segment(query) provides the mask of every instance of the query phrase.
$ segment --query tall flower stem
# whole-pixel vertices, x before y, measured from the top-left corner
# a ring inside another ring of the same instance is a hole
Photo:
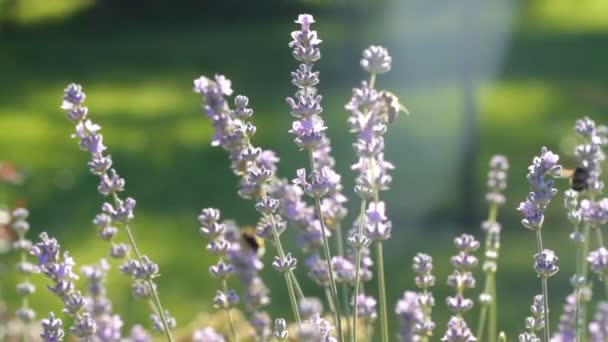
[[[589,224],[585,224],[583,227],[583,239],[580,262],[580,273],[586,284],[588,283],[588,274],[589,268],[588,263],[586,259],[589,253],[590,245],[590,233],[591,228]],[[580,299],[579,318],[579,322],[578,322],[581,333],[581,341],[585,341],[587,336],[586,330],[587,322],[587,308],[586,301],[582,299],[582,295],[580,293],[577,299]]]
[[[226,312],[229,324],[232,340],[233,342],[237,342],[236,332],[232,315],[229,306],[227,309],[226,307]],[[227,280],[224,278],[222,281],[223,289],[224,293],[228,294],[228,289]]]
[[[360,268],[362,249],[360,245],[357,249],[355,259],[355,272],[354,295],[353,313],[352,320],[352,324],[351,341],[356,342],[357,338],[356,334],[357,330],[358,304],[358,299],[360,283]],[[359,217],[358,232],[360,238],[363,234],[364,218],[366,206],[366,200],[362,198],[361,203]]]
[[[173,342],[174,340],[170,331],[167,319],[155,286],[153,280],[149,279],[146,282],[149,288],[152,295],[153,303],[163,325],[163,330],[168,341]],[[128,237],[128,239],[132,249],[133,250],[138,261],[142,264],[144,264],[144,261],[135,241],[134,235],[133,234],[128,223],[124,223],[124,227]],[[120,200],[114,192],[113,197],[116,207]]]
[[[338,294],[332,264],[332,258],[327,235],[327,229],[321,207],[320,197],[316,196],[314,198],[316,211],[321,227],[321,233],[323,244],[324,256],[326,260],[330,279],[330,286],[332,301],[334,305],[335,309],[334,317],[338,335],[338,341],[343,342],[344,340],[341,319],[341,312],[338,298]],[[310,168],[313,172],[316,170],[313,152],[315,151],[310,148],[309,153]]]
[[[388,333],[388,327],[387,304],[386,294],[385,279],[384,269],[383,252],[383,246],[381,241],[376,241],[376,255],[378,266],[378,285],[379,289],[380,311],[381,337],[383,342],[389,342]]]
[[[285,278],[288,289],[289,296],[294,316],[298,325],[301,326],[301,320],[298,308],[298,302],[295,294],[293,282],[295,279],[295,275],[290,271],[285,272]],[[273,236],[279,257],[283,260],[285,259],[285,255],[284,250],[280,241],[280,237],[276,228],[276,223],[273,215],[266,216],[270,219],[272,231]],[[262,196],[265,197],[267,196],[265,186],[262,186]]]
[[[485,271],[484,293],[491,295],[491,303],[485,303],[481,306],[476,337],[478,341],[482,341],[486,322],[488,327],[488,337],[487,341],[492,342],[496,341],[497,334],[496,329],[496,325],[497,315],[496,311],[497,305],[496,292],[495,269],[489,269]],[[488,222],[491,224],[495,224],[497,219],[498,207],[496,204],[492,204],[489,209],[488,216]],[[485,232],[485,246],[486,252],[491,248],[493,248],[491,242],[491,236],[489,232]]]
[[[342,228],[340,224],[336,224],[334,229],[336,236],[336,246],[338,255],[344,257],[344,245]],[[343,283],[341,286],[342,290],[342,300],[344,307],[345,313],[347,318],[351,316],[352,312],[350,308],[349,295],[349,287],[347,283]],[[347,319],[347,332],[352,338],[353,334],[356,334],[356,330],[352,329],[351,321]]]
[[[549,310],[548,291],[547,280],[547,276],[541,276],[541,282],[542,292],[544,300],[544,338],[546,342],[550,341],[550,333]],[[536,230],[537,250],[539,254],[543,252],[543,248],[541,230],[540,228]]]

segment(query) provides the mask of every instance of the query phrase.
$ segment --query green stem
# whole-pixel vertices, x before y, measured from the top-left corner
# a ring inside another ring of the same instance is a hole
[[[232,340],[233,342],[237,342],[236,332],[232,315],[230,309],[231,308],[226,308],[226,312],[229,324]],[[227,296],[228,293],[228,289],[227,280],[223,279],[222,283],[224,292]]]
[[[294,316],[298,325],[301,326],[301,321],[297,301],[294,290],[292,282],[295,275],[289,271],[286,272],[290,273],[285,275],[285,279],[287,284],[289,295]],[[273,215],[266,216],[270,219],[272,231],[273,236],[279,257],[284,261],[285,255],[282,245],[280,241],[280,237],[276,228],[276,223]],[[262,186],[262,195],[266,196],[265,186]]]
[[[330,285],[331,295],[335,310],[335,322],[337,330],[338,340],[340,342],[344,342],[343,332],[341,322],[341,315],[336,284],[332,264],[332,259],[327,236],[327,229],[321,207],[320,197],[315,197],[314,199],[316,211],[321,227],[321,232],[324,254],[327,264],[330,281]],[[309,158],[311,173],[316,171],[314,156],[314,149],[309,149]]]
[[[542,292],[544,300],[544,337],[546,342],[549,342],[550,338],[550,330],[549,311],[548,290],[547,281],[547,277],[541,275],[541,282]],[[536,230],[537,246],[538,254],[542,253],[543,249],[541,232],[540,228]]]
[[[174,342],[173,338],[169,328],[168,322],[164,311],[160,301],[156,287],[152,279],[148,279],[146,282],[151,291],[153,303],[161,319],[163,326],[164,333],[166,337],[169,342]],[[138,261],[143,264],[142,256],[138,248],[133,234],[128,223],[124,223],[124,227],[128,237],[129,242],[133,251],[135,254]],[[114,192],[113,197],[116,207],[120,200],[117,194]]]
[[[350,317],[352,312],[351,311],[350,303],[349,298],[349,288],[347,283],[341,284],[342,294],[342,300],[346,316],[346,317]],[[340,224],[336,224],[334,230],[336,234],[336,245],[337,251],[339,256],[344,256],[344,245],[342,228]],[[351,325],[351,321],[347,319],[346,321],[347,325],[346,329],[347,333],[347,338],[352,338],[353,330]]]
[[[379,288],[380,310],[381,337],[382,342],[389,342],[388,333],[387,301],[386,297],[385,276],[384,271],[383,250],[382,241],[376,241],[376,255],[378,266],[378,284]]]
[[[580,273],[585,281],[585,286],[588,286],[588,262],[586,262],[586,256],[588,255],[590,247],[590,232],[591,228],[589,224],[585,224],[583,227],[583,244],[581,254],[581,258],[580,263],[581,269]],[[583,300],[582,295],[579,295],[579,299],[581,299],[581,303],[579,315],[580,320],[579,322],[581,333],[581,341],[586,341],[587,333],[587,302]]]
[[[353,307],[353,311],[352,324],[353,330],[351,334],[351,341],[356,342],[357,338],[356,334],[357,330],[358,306],[358,299],[360,283],[360,268],[362,249],[358,247],[356,251],[355,262],[355,277],[354,290]],[[358,230],[359,237],[363,236],[363,230],[365,214],[366,204],[366,200],[362,199],[361,201],[359,217]]]
[[[495,273],[491,272],[490,280],[491,286],[490,290],[492,298],[492,302],[490,303],[489,314],[490,318],[489,323],[488,333],[490,334],[489,339],[490,342],[496,341],[497,335],[497,301],[496,286]]]
[[[486,325],[486,320],[488,309],[488,304],[484,304],[481,308],[480,310],[480,314],[478,322],[478,328],[476,336],[477,341],[481,341],[481,337],[482,338],[484,333],[484,329]]]
[[[320,198],[315,196],[315,204],[317,212],[321,226],[321,233],[323,244],[324,256],[326,260],[330,279],[330,292],[332,301],[334,305],[335,313],[334,317],[338,335],[338,341],[344,341],[342,328],[341,323],[341,315],[336,285],[335,278],[331,262],[331,253],[329,249],[329,245],[327,235],[327,229],[325,226],[320,203]]]

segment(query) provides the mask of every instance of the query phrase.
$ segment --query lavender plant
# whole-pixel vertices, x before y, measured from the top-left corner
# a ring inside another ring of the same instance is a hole
[[[558,272],[559,269],[557,265],[558,258],[555,253],[551,250],[543,248],[543,244],[541,231],[544,223],[544,211],[554,195],[559,191],[553,187],[555,177],[561,177],[561,165],[558,164],[559,156],[551,152],[545,147],[543,147],[539,156],[534,158],[527,177],[531,190],[525,202],[521,202],[518,209],[524,216],[522,223],[524,227],[533,231],[536,233],[537,252],[534,257],[535,261],[534,268],[541,280],[542,293],[542,297],[544,301],[544,336],[545,341],[549,341],[550,333],[550,329],[548,316],[549,312],[549,306],[547,282],[548,278]]]
[[[486,195],[486,200],[489,205],[488,219],[482,223],[481,228],[485,237],[483,270],[485,274],[484,289],[478,298],[481,306],[476,338],[481,341],[484,335],[484,331],[487,321],[488,335],[488,342],[495,342],[497,337],[497,309],[496,276],[498,262],[500,243],[500,235],[502,227],[497,221],[498,208],[505,204],[506,199],[503,193],[507,186],[507,171],[509,166],[507,158],[501,155],[494,155],[490,161],[490,169],[487,182],[488,192]]]
[[[212,208],[203,209],[198,219],[207,242],[206,250],[219,259],[208,272],[221,283],[213,301],[223,326],[206,323],[207,327],[187,330],[184,338],[197,342],[246,341],[294,341],[327,342],[391,340],[388,321],[383,243],[391,237],[392,224],[387,214],[387,204],[380,199],[380,192],[389,189],[393,165],[384,158],[384,136],[398,114],[407,111],[392,92],[376,89],[376,77],[391,70],[392,59],[385,48],[373,45],[363,51],[362,67],[370,76],[353,93],[345,108],[349,111],[348,125],[355,138],[353,145],[357,160],[351,168],[357,172],[354,191],[360,202],[344,247],[341,224],[348,218],[342,180],[337,171],[323,117],[322,96],[318,94],[319,72],[313,68],[320,59],[318,32],[311,29],[315,18],[303,13],[296,21],[300,29],[291,33],[292,56],[300,63],[290,77],[296,93],[287,99],[294,120],[290,132],[297,147],[306,152],[310,167],[299,169],[293,182],[278,176],[279,157],[272,151],[253,146],[252,138],[256,131],[248,98],[238,94],[231,109],[232,82],[221,74],[211,78],[202,76],[194,81],[194,91],[203,97],[203,110],[215,129],[210,143],[228,151],[231,171],[239,178],[238,196],[255,201],[255,208],[260,215],[253,233],[229,220],[220,221],[220,210]],[[542,232],[546,208],[557,193],[556,179],[563,177],[558,155],[543,147],[528,169],[529,194],[517,209],[523,214],[522,226],[536,233],[535,271],[541,281],[541,293],[533,298],[530,316],[524,320],[526,331],[517,336],[520,342],[558,341],[605,342],[608,336],[608,303],[599,302],[592,320],[586,317],[593,298],[589,270],[599,275],[608,297],[608,251],[604,245],[602,228],[608,221],[608,198],[603,198],[602,163],[605,158],[602,148],[608,143],[608,129],[587,118],[576,121],[575,130],[582,142],[575,149],[578,166],[563,201],[567,216],[574,229],[570,239],[575,243],[576,270],[570,281],[574,291],[567,296],[556,332],[550,331],[548,278],[559,271],[557,254],[543,246]],[[77,288],[74,260],[67,251],[61,253],[59,243],[44,232],[35,246],[26,239],[28,211],[19,208],[12,213],[12,228],[18,235],[13,248],[21,253],[17,269],[24,278],[16,290],[23,297],[15,315],[24,321],[23,337],[35,316],[28,296],[36,290],[27,277],[38,270],[52,282],[48,289],[61,300],[71,334],[83,341],[118,342],[150,342],[153,338],[139,325],[132,326],[128,335],[122,333],[124,323],[108,297],[106,278],[111,266],[105,259],[81,269],[88,290],[85,296]],[[98,126],[89,119],[81,86],[71,84],[65,89],[62,107],[75,125],[79,146],[90,153],[89,170],[100,178],[98,192],[111,198],[93,221],[102,240],[110,242],[110,258],[123,261],[119,271],[132,278],[132,295],[137,298],[149,300],[153,307],[152,326],[172,342],[176,321],[161,305],[154,279],[159,273],[158,266],[138,250],[130,225],[136,200],[119,196],[126,184],[113,167]],[[451,315],[441,341],[507,341],[505,332],[498,333],[498,296],[496,284],[502,226],[498,222],[498,208],[504,205],[508,160],[499,154],[491,158],[487,184],[488,217],[481,225],[484,251],[482,265],[484,280],[479,295],[479,320],[475,337],[465,319],[475,304],[464,292],[476,288],[473,272],[480,262],[473,254],[482,244],[471,234],[462,234],[453,240],[458,252],[449,259],[453,269],[446,282],[455,292],[444,300]],[[433,316],[435,310],[433,257],[420,252],[414,256],[412,268],[417,292],[405,290],[393,309],[399,326],[392,334],[396,340],[406,342],[431,342],[436,325]],[[263,248],[261,238],[277,250],[270,265],[284,277],[294,321],[271,316],[266,310],[272,297],[261,275]],[[58,342],[66,339],[63,321],[51,313],[40,322],[42,341]],[[295,275],[299,257],[310,279],[326,292],[327,301],[305,296]],[[286,229],[295,229],[298,251],[286,251],[281,240]],[[365,285],[377,276],[378,294],[370,294]],[[38,266],[27,262],[28,251],[38,258]],[[126,233],[128,244],[117,239],[122,230]],[[375,335],[374,323],[380,324]]]
[[[35,312],[29,305],[28,297],[35,292],[35,286],[29,280],[29,275],[33,272],[37,271],[36,267],[28,261],[27,257],[32,246],[32,242],[26,238],[26,234],[29,230],[29,224],[27,220],[30,212],[24,208],[17,208],[12,213],[12,227],[18,236],[18,240],[13,243],[13,249],[20,253],[20,260],[16,270],[23,275],[23,281],[17,284],[16,289],[18,295],[21,296],[21,307],[16,312],[16,316],[23,322],[22,331],[22,339],[25,339],[29,325],[35,318]]]
[[[154,308],[151,318],[153,323],[162,323],[162,330],[169,341],[174,341],[170,331],[174,322],[163,308],[153,279],[158,277],[158,266],[140,252],[129,224],[134,217],[133,211],[137,202],[133,198],[129,197],[124,200],[117,195],[124,190],[125,182],[112,167],[112,156],[104,154],[106,147],[103,143],[103,137],[100,132],[101,127],[88,118],[88,108],[83,105],[86,96],[80,85],[70,84],[64,91],[63,102],[61,108],[66,111],[68,120],[75,124],[76,132],[71,136],[78,139],[80,148],[91,153],[91,159],[88,163],[89,171],[100,178],[98,192],[104,196],[112,197],[113,203],[105,202],[102,207],[102,213],[95,218],[94,223],[100,227],[99,235],[104,240],[112,240],[118,231],[112,224],[117,224],[122,226],[127,234],[130,246],[135,255],[135,259],[128,259],[121,267],[121,273],[132,277],[135,292],[141,294],[140,298],[150,299]],[[120,258],[127,256],[129,249],[124,243],[111,246],[110,256]]]

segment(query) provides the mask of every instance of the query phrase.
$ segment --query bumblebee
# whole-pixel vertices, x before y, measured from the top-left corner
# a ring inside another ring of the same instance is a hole
[[[253,251],[260,257],[264,254],[265,251],[264,240],[255,234],[255,229],[248,227],[244,227],[241,233],[241,240],[247,247]]]
[[[584,191],[588,189],[588,182],[590,175],[589,169],[582,167],[578,167],[574,170],[563,169],[562,174],[570,178],[571,189],[575,191],[580,192]]]

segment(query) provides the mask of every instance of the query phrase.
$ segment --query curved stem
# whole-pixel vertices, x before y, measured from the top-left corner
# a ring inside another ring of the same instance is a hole
[[[330,279],[330,289],[332,300],[334,304],[335,310],[335,320],[338,336],[338,341],[344,341],[342,328],[341,323],[341,313],[339,304],[335,278],[332,265],[331,254],[329,247],[328,239],[326,234],[327,230],[322,213],[320,203],[320,199],[317,197],[315,197],[315,205],[321,226],[321,233],[323,244],[324,256],[326,260]]]
[[[229,324],[232,340],[234,342],[238,341],[237,340],[236,336],[236,332],[232,315],[230,309],[231,308],[226,308],[226,312]],[[227,295],[228,293],[228,289],[227,280],[223,278],[222,284],[223,282],[223,289],[225,294]]]
[[[544,338],[546,342],[550,341],[550,330],[549,311],[548,290],[547,281],[547,277],[541,275],[541,282],[542,292],[544,300]],[[538,254],[542,253],[543,249],[541,232],[540,228],[536,230],[537,246]]]
[[[356,252],[355,261],[355,281],[354,286],[353,309],[352,325],[353,329],[351,335],[351,341],[356,342],[357,338],[356,334],[357,332],[358,305],[358,297],[359,293],[361,260],[362,249],[358,247]],[[366,206],[366,200],[362,198],[360,208],[358,230],[359,238],[363,235],[364,218]]]
[[[388,333],[388,327],[387,304],[386,293],[385,280],[382,241],[376,241],[376,256],[378,264],[378,284],[379,288],[380,310],[381,337],[383,342],[389,342]]]
[[[291,271],[286,271],[288,272],[285,276],[286,283],[288,288],[289,296],[294,316],[298,325],[301,326],[301,321],[299,312],[298,307],[298,303],[295,294],[293,284],[293,279],[291,279],[296,277]],[[285,254],[282,245],[280,241],[280,237],[276,228],[276,223],[273,215],[268,215],[269,220],[270,219],[272,231],[273,236],[279,257],[283,260],[285,258]],[[266,196],[265,188],[262,187],[263,196]]]

